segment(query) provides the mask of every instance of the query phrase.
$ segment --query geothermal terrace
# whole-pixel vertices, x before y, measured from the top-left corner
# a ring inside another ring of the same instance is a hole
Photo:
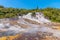
[[[50,20],[46,19],[42,13],[36,12],[36,16],[35,17],[31,16],[32,13],[29,13],[27,15],[23,15],[23,16],[18,16],[18,18],[5,18],[5,19],[0,19],[0,37],[3,37],[3,36],[12,36],[17,34],[19,34],[19,35],[22,34],[22,36],[25,36],[22,38],[21,39],[19,38],[15,40],[18,40],[18,39],[20,39],[20,40],[25,40],[25,37],[28,38],[27,40],[29,39],[29,40],[31,40],[36,37],[37,40],[38,40],[38,38],[40,37],[40,39],[45,37],[45,36],[50,36],[51,38],[54,37],[54,39],[57,38],[59,39],[60,38],[60,30],[55,29],[55,26],[57,26],[57,24],[52,23]],[[59,23],[58,24],[59,25]],[[30,37],[32,37],[30,38]],[[44,36],[44,37],[43,36]],[[37,37],[38,37],[38,38]],[[32,39],[31,38],[32,38]],[[35,39],[34,40],[35,40]]]

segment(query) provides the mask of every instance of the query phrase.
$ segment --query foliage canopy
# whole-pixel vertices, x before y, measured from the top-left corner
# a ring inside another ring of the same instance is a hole
[[[43,12],[45,17],[51,20],[52,21],[56,22],[60,22],[60,9],[56,8],[49,8],[37,9],[28,9],[30,10],[24,9],[12,8],[5,8],[4,6],[0,6],[0,18],[8,18],[17,17],[19,15],[23,15],[28,13],[31,12],[32,12],[34,16],[35,12]]]

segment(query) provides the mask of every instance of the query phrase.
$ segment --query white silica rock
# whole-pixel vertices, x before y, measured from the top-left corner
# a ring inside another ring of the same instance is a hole
[[[4,28],[4,24],[2,23],[0,23],[0,29],[3,28]]]
[[[12,24],[10,22],[13,22],[14,20],[13,21],[10,21],[10,20],[8,21],[7,20],[4,20],[0,23],[0,29],[8,31],[8,33],[11,33],[11,32],[9,32],[9,31],[13,31],[13,34],[15,34],[15,31],[16,33],[21,33],[22,32],[34,33],[38,31],[42,31],[42,32],[51,32],[52,33],[56,32],[52,28],[46,27],[45,26],[43,27],[43,25],[41,25],[41,28],[40,25],[30,23],[27,21],[25,19],[29,19],[32,22],[32,21],[35,21],[37,23],[38,22],[38,23],[47,23],[47,22],[50,22],[50,20],[46,19],[42,13],[36,12],[36,16],[32,16],[32,13],[29,13],[27,15],[23,15],[23,16],[18,16],[19,19],[14,21],[16,21],[16,24]],[[57,35],[60,35],[60,34],[58,34],[58,32],[56,31],[57,33],[53,34],[57,36]],[[26,28],[22,28],[25,27],[26,24],[27,27]],[[26,18],[24,19],[24,18]],[[3,22],[3,21],[5,21]],[[7,22],[9,22],[7,23]],[[22,26],[24,26],[22,27]],[[15,23],[15,22],[14,23]]]
[[[18,18],[21,18],[21,16],[18,16]]]
[[[23,18],[24,18],[35,21],[39,23],[50,23],[51,21],[45,18],[43,14],[44,13],[36,12],[35,15],[37,16],[33,17],[35,16],[32,17],[32,15],[31,17],[32,13],[28,13],[28,14],[23,16]]]
[[[31,18],[31,14],[33,13],[28,13],[28,14],[23,16],[23,18],[29,18],[27,19]]]
[[[38,20],[42,23],[47,23],[51,22],[51,21],[45,18],[43,14],[43,13],[36,12],[36,16],[37,20]]]
[[[10,26],[10,23],[5,23],[4,25],[6,26]]]
[[[27,19],[38,22],[40,23],[39,20],[36,19],[31,16],[33,14],[31,13],[26,14],[28,15],[23,15],[23,18]]]

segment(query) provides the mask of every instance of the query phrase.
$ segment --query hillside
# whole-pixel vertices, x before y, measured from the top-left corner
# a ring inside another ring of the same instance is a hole
[[[7,8],[3,6],[0,6],[0,40],[60,40],[60,9],[54,8],[50,8],[36,9],[38,8],[34,9],[25,9],[11,8]]]
[[[21,16],[26,14],[30,12],[31,12],[33,17],[35,14],[35,12],[42,12],[46,18],[47,18],[54,22],[60,22],[60,9],[56,8],[49,8],[37,9],[39,8],[33,9],[24,9],[12,8],[11,7],[9,8],[3,7],[5,6],[0,6],[0,18],[13,18],[19,16],[17,15]]]
[[[35,12],[35,16],[30,15],[33,13],[27,13],[26,15],[15,17],[17,18],[6,18],[0,19],[0,40],[60,40],[60,23],[56,23],[51,21],[48,19],[44,17],[43,13],[39,12]]]

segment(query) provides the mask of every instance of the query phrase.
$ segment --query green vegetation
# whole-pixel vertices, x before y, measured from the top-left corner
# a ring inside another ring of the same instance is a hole
[[[44,16],[52,21],[56,22],[60,22],[60,9],[56,8],[50,8],[38,9],[28,9],[30,10],[24,9],[12,8],[5,8],[4,6],[0,6],[0,18],[8,18],[17,17],[19,14],[20,16],[28,13],[28,12],[32,12],[33,14],[32,15],[36,14],[34,13],[36,12],[40,12],[44,13]]]

